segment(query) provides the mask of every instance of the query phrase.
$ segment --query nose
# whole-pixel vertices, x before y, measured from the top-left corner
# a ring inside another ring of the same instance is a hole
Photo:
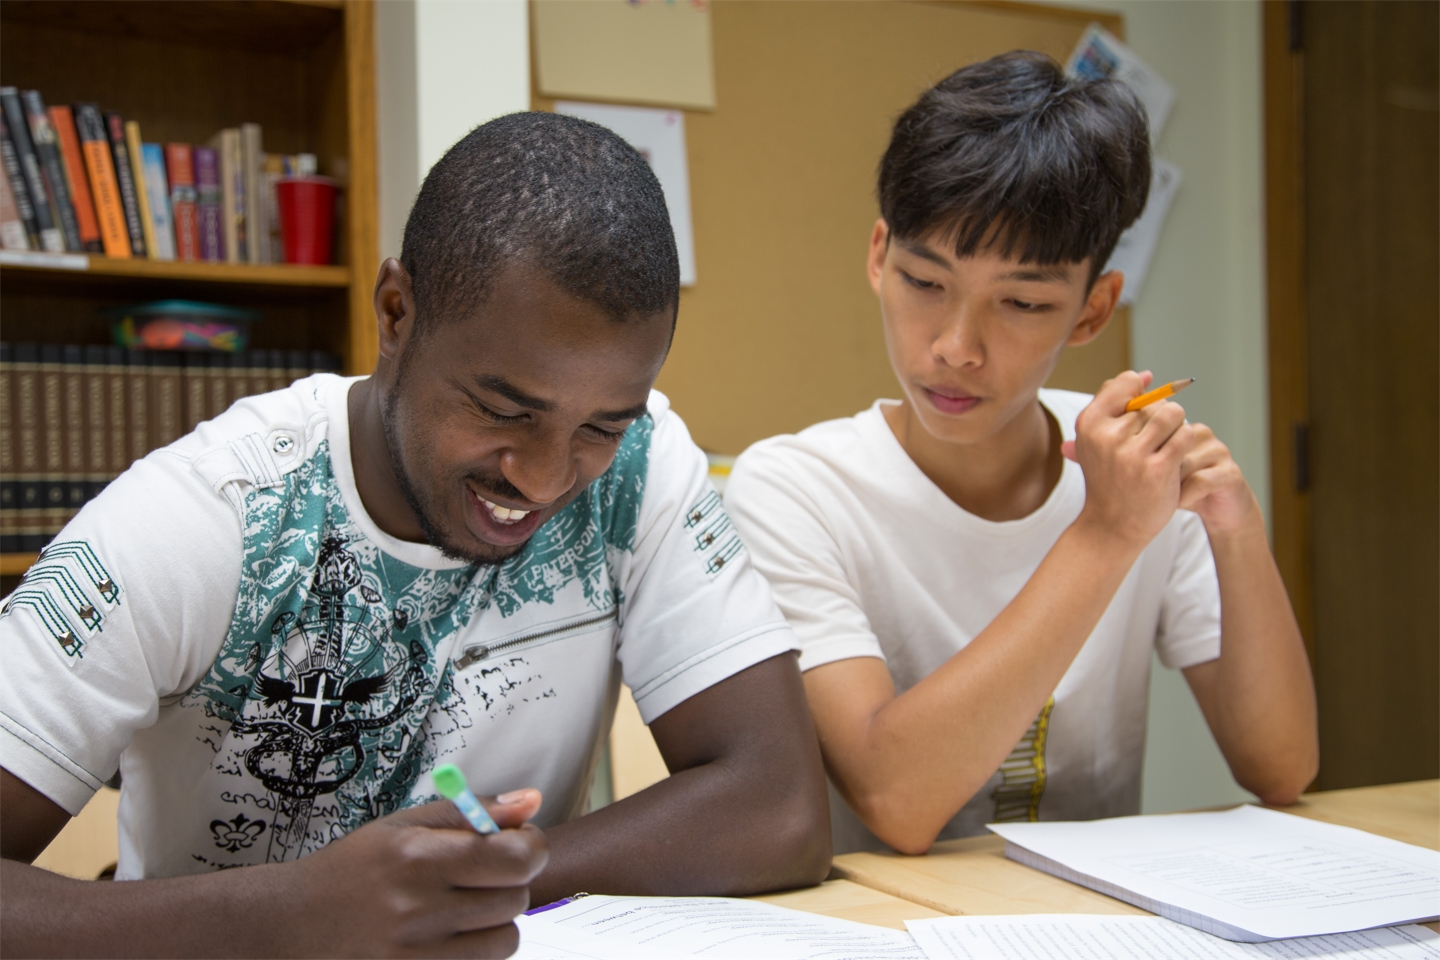
[[[952,315],[932,343],[932,356],[943,365],[955,368],[983,366],[985,359],[985,351],[981,317],[975,308],[962,304]]]
[[[532,435],[503,452],[500,459],[502,473],[531,503],[543,506],[559,498],[573,486],[576,480],[577,472],[568,437],[551,431]]]

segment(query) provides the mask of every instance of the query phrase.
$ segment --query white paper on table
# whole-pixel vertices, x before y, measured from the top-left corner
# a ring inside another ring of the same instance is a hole
[[[571,954],[596,958],[652,956],[742,958],[746,960],[896,960],[926,957],[910,933],[788,909],[756,901],[715,897],[671,898],[588,896],[518,921],[522,936],[522,957],[545,958],[548,953],[525,953],[527,936],[537,940],[554,937],[549,926],[587,935],[586,944],[575,948],[602,952]]]
[[[1132,90],[1146,109],[1151,143],[1157,144],[1175,99],[1174,90],[1166,80],[1120,40],[1097,23],[1091,23],[1065,65],[1067,73],[1086,79],[1112,77]]]
[[[990,824],[988,828],[1007,840],[1005,856],[1226,939],[1250,941],[1313,936],[1434,919],[1440,916],[1440,853],[1357,830],[1251,806],[1241,806],[1225,812],[1123,817],[1097,821]]]
[[[1433,960],[1440,957],[1440,935],[1420,926],[1391,927],[1317,937],[1250,943],[1233,943],[1160,917],[1064,914],[990,917],[965,916],[906,921],[908,927],[931,960],[1030,960],[1039,956],[1052,960],[1234,960],[1286,960],[1291,957],[1332,960]]]
[[[1146,207],[1135,223],[1122,234],[1105,268],[1106,272],[1116,270],[1123,272],[1124,282],[1120,300],[1121,305],[1132,305],[1138,297],[1159,239],[1168,210],[1182,180],[1182,171],[1177,166],[1158,156],[1152,156],[1152,179]]]
[[[588,120],[611,129],[645,157],[660,183],[664,193],[677,248],[681,286],[693,286],[696,282],[696,267],[688,172],[688,164],[683,111],[675,110],[565,101],[556,101],[555,112]]]

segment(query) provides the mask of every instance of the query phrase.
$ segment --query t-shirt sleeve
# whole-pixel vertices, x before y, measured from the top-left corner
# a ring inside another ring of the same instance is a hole
[[[183,693],[203,676],[225,636],[236,600],[243,541],[236,508],[195,473],[187,459],[168,448],[151,454],[113,482],[63,529],[0,609],[0,765],[74,815],[114,771],[134,732],[155,723],[161,701]]]
[[[1218,579],[1206,531],[1199,516],[1189,511],[1179,511],[1174,521],[1179,527],[1179,542],[1162,600],[1156,642],[1156,651],[1162,663],[1171,669],[1182,669],[1215,659],[1221,651],[1220,596]]]
[[[625,682],[631,689],[646,724],[703,690],[759,662],[795,649],[793,633],[776,607],[767,584],[751,565],[747,551],[708,478],[708,462],[676,414],[652,408],[654,422],[632,549],[620,565],[621,605],[619,657]]]
[[[736,461],[726,487],[726,504],[753,555],[755,566],[770,583],[780,609],[793,626],[801,651],[800,666],[803,671],[836,661],[860,657],[885,659],[880,642],[865,613],[840,545],[818,501],[830,479],[823,470],[810,470],[807,454],[771,442],[751,448]]]

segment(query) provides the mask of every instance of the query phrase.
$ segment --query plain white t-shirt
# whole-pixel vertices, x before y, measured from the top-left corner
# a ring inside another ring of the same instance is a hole
[[[862,413],[754,444],[735,463],[725,492],[726,506],[800,641],[802,671],[853,657],[878,657],[886,663],[898,692],[902,694],[966,646],[1016,596],[1065,529],[1077,518],[1085,499],[1083,471],[1067,459],[1061,478],[1041,508],[1023,519],[995,523],[970,514],[947,497],[909,458],[885,421],[881,401]],[[978,834],[995,821],[1089,819],[1138,813],[1152,649],[1172,669],[1216,659],[1220,652],[1219,589],[1206,533],[1197,515],[1180,510],[1138,559],[1041,714],[1004,764],[946,826],[939,839]],[[832,789],[835,853],[884,848]],[[1065,439],[1073,439],[1075,419],[1091,397],[1066,391],[1042,390],[1039,398],[1058,423]]]
[[[628,429],[610,469],[538,531],[522,552],[496,567],[449,560],[432,546],[396,540],[377,527],[360,502],[351,467],[346,396],[353,380],[319,374],[275,393],[249,398],[133,466],[67,525],[0,610],[0,764],[74,815],[119,765],[122,771],[119,878],[160,877],[298,858],[379,816],[436,797],[429,771],[440,762],[456,763],[479,795],[537,786],[545,795],[536,823],[545,828],[581,814],[623,678],[647,723],[704,689],[769,657],[794,649],[793,635],[752,566],[707,476],[708,464],[664,396],[652,392],[648,413]]]

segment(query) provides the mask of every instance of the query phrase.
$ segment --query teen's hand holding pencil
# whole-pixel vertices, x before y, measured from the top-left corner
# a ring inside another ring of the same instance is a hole
[[[1194,430],[1186,422],[1184,408],[1163,398],[1163,391],[1175,392],[1169,384],[1152,399],[1145,395],[1153,380],[1151,373],[1127,371],[1106,382],[1076,421],[1076,439],[1061,446],[1065,456],[1080,463],[1086,477],[1086,502],[1077,523],[1089,523],[1113,537],[1143,548],[1169,521],[1180,502],[1183,463],[1199,441]],[[1138,399],[1145,403],[1136,410],[1131,407]]]

